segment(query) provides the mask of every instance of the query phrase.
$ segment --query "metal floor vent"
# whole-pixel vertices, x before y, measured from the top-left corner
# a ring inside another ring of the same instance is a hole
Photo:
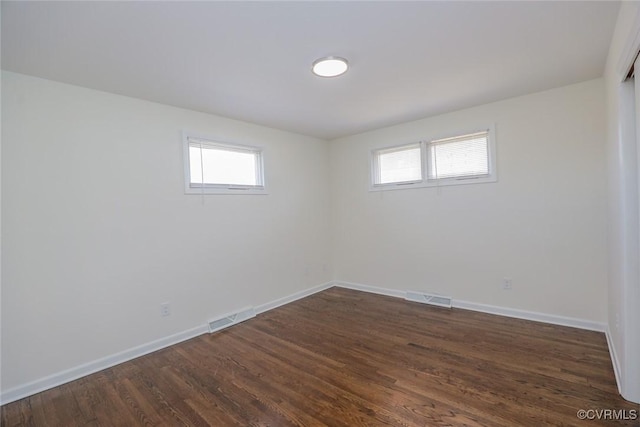
[[[405,299],[411,301],[444,307],[448,308],[452,307],[452,297],[431,294],[419,292],[408,291],[406,294]]]
[[[237,312],[231,313],[209,321],[208,324],[209,328],[209,332],[212,333],[236,324],[242,322],[251,318],[255,317],[256,313],[253,307],[248,307]]]

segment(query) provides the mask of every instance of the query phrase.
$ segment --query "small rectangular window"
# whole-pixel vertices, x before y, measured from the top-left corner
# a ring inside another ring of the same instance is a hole
[[[194,194],[237,193],[264,193],[262,148],[219,142],[210,139],[185,135],[184,139],[185,149],[185,181],[186,192]]]
[[[374,151],[374,166],[375,174],[374,183],[377,185],[382,184],[418,182],[422,180],[421,149],[419,144],[413,144],[409,145]]]
[[[437,179],[460,178],[485,177],[489,175],[489,156],[488,131],[430,141],[428,144],[428,157],[429,173],[428,178],[431,180]]]
[[[372,183],[371,190],[378,190],[423,187],[490,182],[495,182],[497,178],[495,167],[495,147],[493,126],[481,131],[462,133],[451,137],[435,139],[426,139],[421,142],[394,147],[376,149],[371,152]]]

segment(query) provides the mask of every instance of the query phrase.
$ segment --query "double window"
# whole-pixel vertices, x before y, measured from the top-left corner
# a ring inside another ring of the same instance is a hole
[[[493,133],[491,129],[462,134],[445,138],[435,139],[394,147],[372,150],[372,190],[475,183],[496,181],[495,160],[495,149],[493,141]]]
[[[211,139],[185,134],[184,139],[185,175],[185,193],[200,194],[211,194],[230,193],[234,194],[253,193],[265,193],[263,166],[263,154],[261,148],[220,142]]]

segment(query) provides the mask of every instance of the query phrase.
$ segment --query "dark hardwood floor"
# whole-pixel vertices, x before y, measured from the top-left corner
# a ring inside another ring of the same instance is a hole
[[[618,394],[604,334],[456,309],[444,309],[346,289],[334,288],[276,309],[219,333],[204,335],[2,407],[2,426],[125,426],[148,425],[177,426],[379,426],[541,426],[640,425],[639,420],[579,420],[578,410],[593,410],[587,415],[597,417],[595,410],[614,409],[608,418],[631,418],[639,406],[623,400]]]

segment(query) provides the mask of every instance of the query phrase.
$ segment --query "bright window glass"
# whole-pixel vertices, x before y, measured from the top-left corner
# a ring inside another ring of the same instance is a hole
[[[190,171],[190,180],[191,184],[219,185],[230,185],[253,186],[259,185],[259,181],[257,175],[258,170],[259,154],[255,152],[247,151],[238,151],[208,146],[204,145],[202,146],[196,142],[189,145]]]
[[[489,175],[489,162],[488,131],[471,134],[450,138],[435,140],[428,143],[428,179],[434,179],[460,178],[467,177],[477,177]]]
[[[384,184],[420,181],[422,177],[421,148],[419,144],[412,144],[412,145],[388,149],[380,150],[374,152],[374,160],[376,172],[376,180],[375,184]]]

